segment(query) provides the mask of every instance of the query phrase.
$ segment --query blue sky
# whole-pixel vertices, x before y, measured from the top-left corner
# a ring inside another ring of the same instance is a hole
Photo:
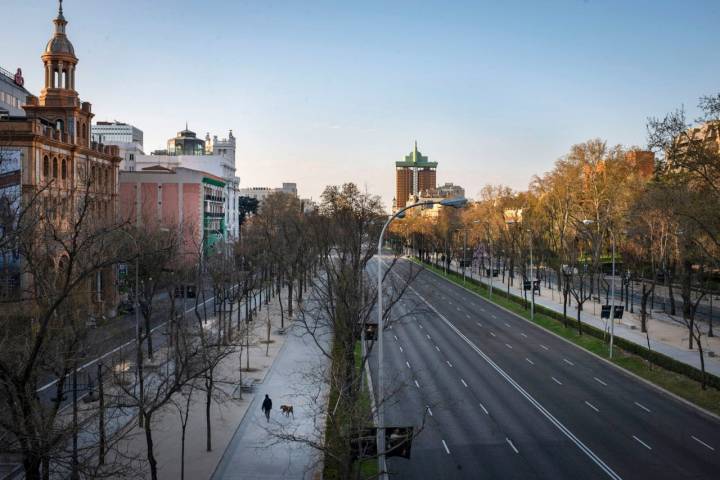
[[[143,129],[147,151],[159,148],[186,123],[203,137],[206,131],[224,136],[230,128],[239,140],[237,164],[242,186],[268,186],[296,180],[302,195],[317,198],[326,184],[353,181],[390,202],[394,194],[394,162],[408,152],[417,138],[419,149],[438,164],[438,181],[460,183],[472,197],[487,183],[502,183],[525,189],[532,175],[546,171],[573,144],[598,136],[613,144],[644,145],[646,117],[661,115],[683,104],[694,117],[698,96],[720,92],[720,0],[664,0],[407,1],[147,0],[65,0],[64,7],[69,36],[79,58],[76,86],[83,100],[92,102],[96,120],[118,119]],[[51,34],[55,0],[3,0],[4,30],[0,66],[12,71],[22,66],[29,90],[38,93],[43,84],[40,54]]]

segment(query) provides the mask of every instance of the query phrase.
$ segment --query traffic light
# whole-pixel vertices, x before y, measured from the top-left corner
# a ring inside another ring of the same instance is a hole
[[[386,457],[393,457],[397,456],[409,459],[411,454],[411,447],[414,427],[387,427],[385,431],[386,441]]]

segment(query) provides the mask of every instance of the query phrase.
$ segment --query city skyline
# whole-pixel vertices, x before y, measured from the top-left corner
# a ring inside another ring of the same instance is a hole
[[[69,36],[78,48],[78,90],[91,101],[98,120],[120,120],[137,126],[145,132],[145,151],[162,148],[166,140],[186,124],[200,135],[232,129],[238,139],[237,165],[242,187],[274,185],[281,181],[298,182],[302,195],[317,198],[325,185],[351,180],[381,197],[388,208],[394,195],[394,163],[407,153],[416,138],[422,151],[442,165],[437,181],[462,184],[471,198],[487,183],[505,183],[518,190],[526,187],[532,176],[550,170],[555,160],[575,144],[597,136],[613,144],[644,146],[646,117],[660,115],[684,104],[694,119],[696,98],[712,92],[720,67],[708,60],[704,47],[720,40],[715,26],[720,15],[717,3],[696,1],[680,10],[675,2],[561,2],[547,8],[521,1],[511,14],[495,5],[471,5],[461,2],[448,7],[438,3],[340,6],[322,2],[309,5],[292,2],[262,3],[170,1],[109,3],[65,1]],[[37,95],[44,80],[37,47],[45,42],[52,26],[37,20],[56,8],[53,0],[31,0],[8,4],[5,10],[13,20],[6,28],[15,45],[0,61],[10,72],[21,66],[28,90]]]

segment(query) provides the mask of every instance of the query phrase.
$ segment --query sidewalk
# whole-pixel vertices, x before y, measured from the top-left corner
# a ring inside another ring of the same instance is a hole
[[[242,425],[244,417],[253,417],[247,414],[250,407],[254,408],[257,396],[264,397],[264,383],[276,359],[281,357],[290,335],[280,332],[280,311],[276,296],[269,306],[271,326],[271,344],[266,344],[268,306],[264,305],[254,320],[250,348],[250,372],[242,371],[243,382],[253,378],[255,385],[253,392],[243,392],[240,399],[238,366],[241,361],[237,352],[224,359],[216,370],[216,389],[222,391],[228,399],[223,402],[213,401],[211,410],[212,428],[212,451],[206,452],[205,393],[197,389],[193,394],[186,434],[185,453],[185,479],[192,480],[209,479],[221,460],[228,445],[235,436],[238,425]],[[168,404],[153,417],[153,435],[154,451],[158,464],[158,475],[160,479],[179,479],[181,470],[181,424],[177,408],[172,404]],[[124,440],[122,450],[146,463],[146,444],[143,430],[135,426]],[[246,350],[242,351],[242,369],[246,367]],[[283,402],[278,394],[276,406]],[[286,311],[285,328],[289,326]],[[145,469],[147,478],[149,478],[149,469]],[[210,321],[214,324],[213,316]]]
[[[307,335],[301,325],[295,324],[288,332],[288,336],[282,351],[262,386],[258,388],[249,411],[236,431],[213,476],[212,480],[320,479],[322,470],[322,458],[320,452],[305,444],[280,440],[276,435],[281,433],[319,440],[324,432],[324,419],[317,415],[319,403],[324,402],[327,391],[326,385],[317,381],[329,365],[329,361],[319,350],[312,338]],[[266,393],[274,402],[269,424],[260,409]],[[293,405],[295,417],[284,417],[278,409],[283,404]],[[321,343],[329,344],[329,334],[319,339]]]
[[[700,359],[697,349],[689,350],[687,346],[689,332],[685,326],[655,319],[648,318],[647,326],[651,349],[679,361],[700,369]],[[638,313],[633,314],[625,312],[622,320],[616,321],[614,329],[615,336],[625,339],[641,346],[647,348],[647,339],[645,334],[640,331],[640,317]],[[703,343],[705,368],[708,373],[720,376],[720,356],[710,356],[720,354],[720,338],[716,337],[710,338],[703,336]],[[608,329],[607,320],[600,318],[600,304],[588,300],[584,305],[581,314],[581,321],[602,330]],[[557,291],[541,287],[541,295],[535,294],[535,303],[561,313],[563,309],[562,298]],[[485,284],[489,284],[489,277],[480,276],[470,268],[466,268],[466,277],[480,281]],[[523,292],[519,287],[520,283],[516,277],[515,286],[510,286],[510,293],[522,298]],[[498,290],[507,291],[507,286],[498,278],[493,280],[493,287]],[[577,318],[577,311],[574,301],[572,306],[568,306],[567,313],[570,318]],[[462,275],[462,270],[454,261],[451,270]],[[530,292],[527,299],[530,300]]]

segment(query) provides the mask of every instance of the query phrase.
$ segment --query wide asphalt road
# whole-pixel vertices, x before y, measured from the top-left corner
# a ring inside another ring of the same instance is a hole
[[[386,424],[424,426],[412,445],[412,459],[389,458],[388,465],[392,478],[451,479],[607,478],[616,479],[720,479],[720,421],[670,396],[544,330],[423,269],[391,313],[391,327],[384,333],[385,361]],[[393,269],[400,274],[418,266],[403,260]],[[378,380],[375,350],[371,362],[374,384]],[[376,263],[369,273],[376,274]]]

